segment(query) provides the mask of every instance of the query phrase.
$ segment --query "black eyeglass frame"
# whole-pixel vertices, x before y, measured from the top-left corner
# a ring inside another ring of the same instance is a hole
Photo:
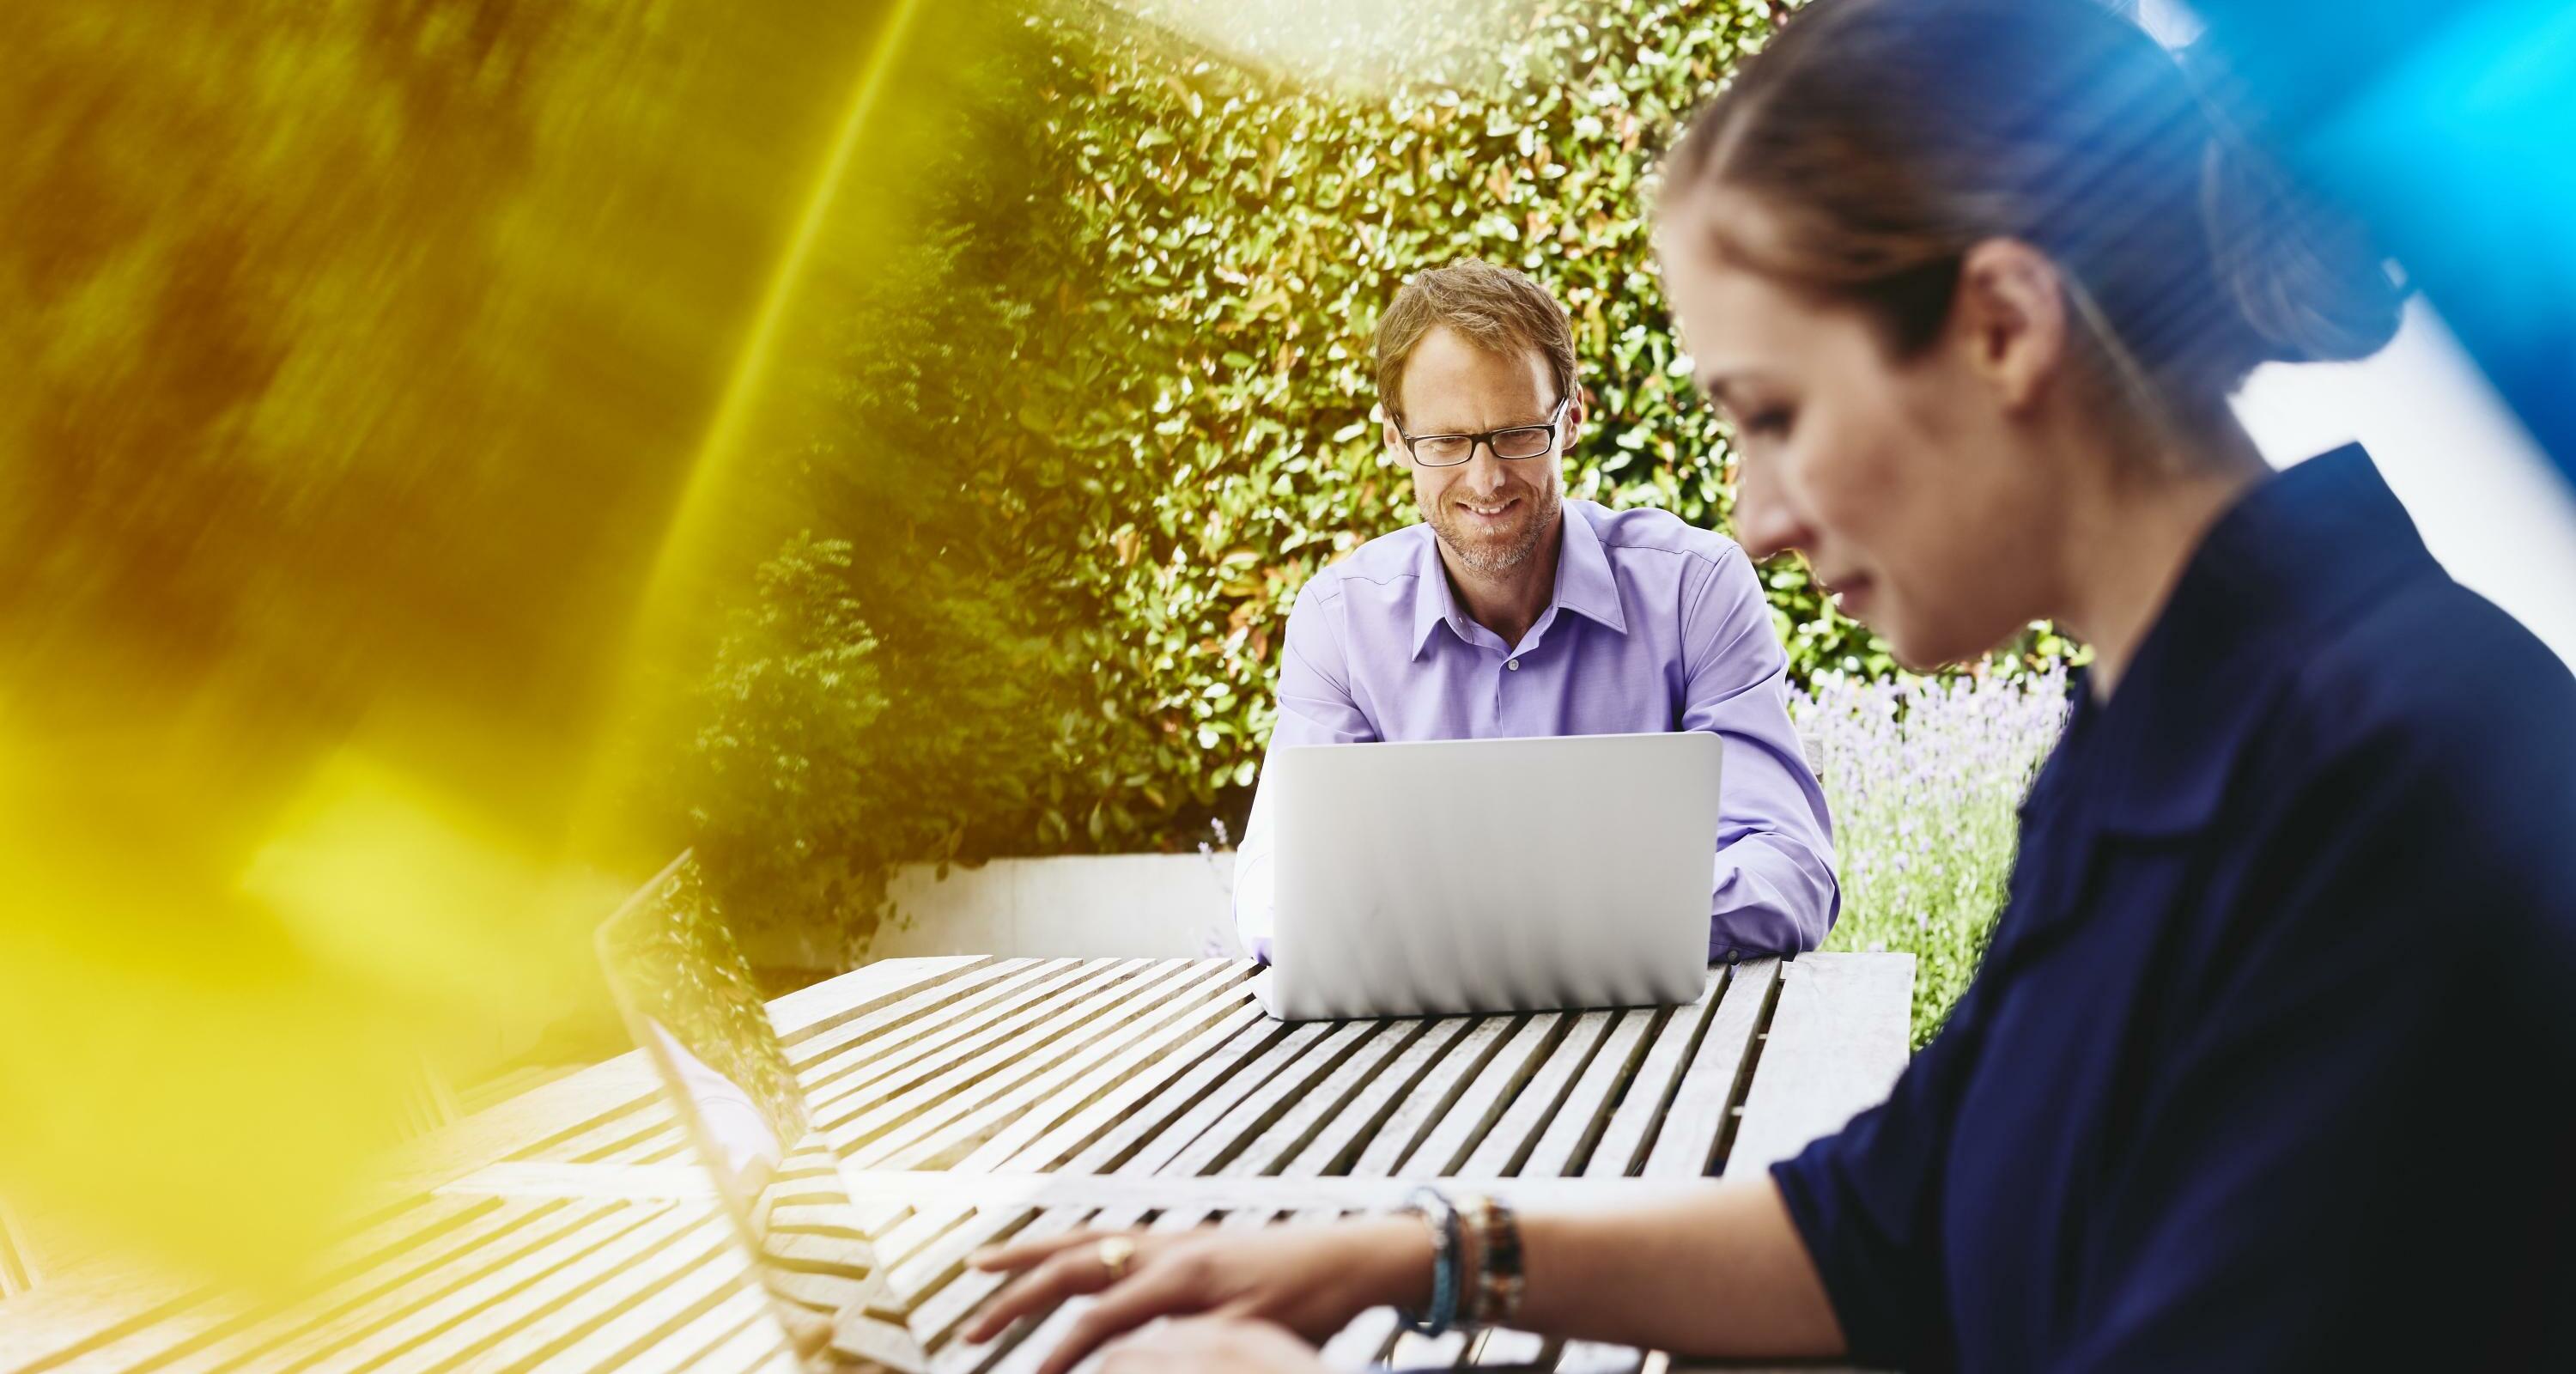
[[[1459,466],[1471,461],[1480,443],[1502,461],[1525,461],[1546,456],[1560,448],[1557,427],[1570,406],[1573,396],[1569,393],[1557,403],[1548,420],[1538,424],[1516,425],[1478,433],[1441,433],[1416,436],[1406,432],[1400,422],[1393,423],[1411,458],[1419,465],[1429,467]],[[1464,439],[1470,441],[1463,457],[1446,462],[1427,460],[1421,456],[1418,445],[1434,439]],[[1501,436],[1526,432],[1545,432],[1547,444],[1536,452],[1519,455],[1505,455],[1496,442]]]

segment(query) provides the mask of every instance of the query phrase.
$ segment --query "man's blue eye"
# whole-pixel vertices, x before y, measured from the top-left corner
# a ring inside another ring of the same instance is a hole
[[[1786,408],[1761,411],[1749,416],[1741,423],[1740,428],[1746,436],[1760,435],[1777,436],[1786,433],[1792,415]]]

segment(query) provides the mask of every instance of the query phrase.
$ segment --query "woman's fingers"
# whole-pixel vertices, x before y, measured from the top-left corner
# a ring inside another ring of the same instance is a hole
[[[1015,1271],[1027,1268],[1069,1248],[1087,1245],[1094,1246],[1107,1235],[1120,1233],[1083,1228],[1052,1236],[1009,1242],[984,1248],[973,1253],[968,1262],[973,1267],[985,1270]]]
[[[1113,1286],[1069,1324],[1037,1374],[1064,1374],[1103,1343],[1159,1317],[1200,1310],[1205,1304],[1205,1295],[1196,1292],[1196,1277],[1186,1265],[1177,1264],[1139,1276],[1136,1281]]]
[[[1041,1316],[1069,1297],[1096,1292],[1111,1286],[1114,1280],[1099,1253],[1100,1242],[1117,1233],[1088,1233],[1048,1246],[1013,1265],[996,1262],[981,1266],[990,1269],[1020,1269],[1020,1276],[994,1296],[960,1334],[966,1341],[986,1341],[1023,1316]]]
[[[1307,1374],[1330,1374],[1312,1347],[1270,1323],[1222,1318],[1186,1318],[1175,1320],[1111,1345],[1103,1357],[1100,1374]]]

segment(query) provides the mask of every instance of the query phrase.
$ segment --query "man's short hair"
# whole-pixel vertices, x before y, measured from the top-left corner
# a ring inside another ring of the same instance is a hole
[[[1548,291],[1517,270],[1469,258],[1448,266],[1419,272],[1401,288],[1378,324],[1373,345],[1379,393],[1389,415],[1401,420],[1400,385],[1411,351],[1434,326],[1447,325],[1480,348],[1510,357],[1534,349],[1546,361],[1561,398],[1574,392],[1577,359],[1566,313]]]

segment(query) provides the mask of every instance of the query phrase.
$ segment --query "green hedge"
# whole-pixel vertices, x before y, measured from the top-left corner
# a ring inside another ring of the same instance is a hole
[[[1416,517],[1405,473],[1380,454],[1367,342],[1377,314],[1409,272],[1471,255],[1518,266],[1555,291],[1571,315],[1595,412],[1567,463],[1571,492],[1617,506],[1653,505],[1722,529],[1729,513],[1731,462],[1717,419],[1694,398],[1652,260],[1645,210],[1657,146],[1769,25],[1763,6],[1703,0],[1579,0],[1524,19],[1511,44],[1471,56],[1472,78],[1375,95],[1296,85],[1236,67],[1145,28],[1058,13],[994,30],[955,16],[920,38],[925,51],[977,56],[924,74],[884,137],[918,143],[903,186],[864,207],[890,249],[838,309],[837,346],[806,372],[812,421],[769,456],[762,480],[792,495],[801,526],[760,576],[723,645],[680,784],[714,882],[741,916],[870,927],[885,864],[909,859],[1188,847],[1242,814],[1267,733],[1280,630],[1297,589],[1327,560]],[[1889,672],[1884,646],[1822,603],[1794,558],[1763,569],[1794,671]]]

